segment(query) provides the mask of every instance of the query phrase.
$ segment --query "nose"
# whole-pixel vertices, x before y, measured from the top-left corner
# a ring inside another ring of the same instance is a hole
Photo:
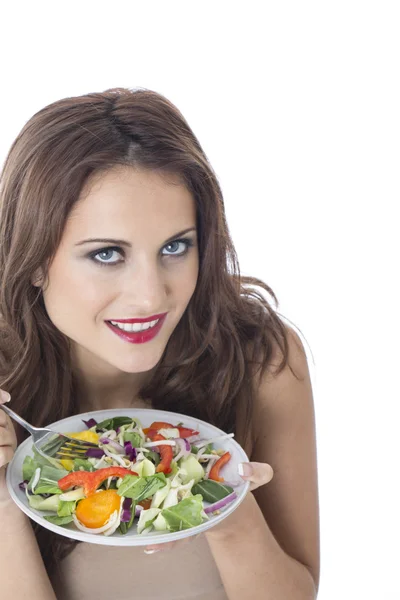
[[[167,310],[166,301],[168,293],[167,281],[161,270],[156,264],[152,264],[148,261],[143,260],[137,263],[130,269],[124,273],[123,289],[124,303],[132,316],[142,317],[149,316],[163,312]]]

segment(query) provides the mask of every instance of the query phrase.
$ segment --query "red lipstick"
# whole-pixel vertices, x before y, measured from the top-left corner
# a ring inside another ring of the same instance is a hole
[[[161,313],[163,314],[159,314],[144,318],[119,319],[110,319],[107,321],[112,321],[120,323],[143,323],[151,321],[165,317],[167,313]]]
[[[144,319],[136,319],[112,320],[119,323],[141,323],[159,319],[158,323],[154,326],[146,330],[138,332],[129,332],[119,328],[111,323],[110,321],[105,321],[105,322],[112,332],[119,336],[122,340],[132,343],[144,343],[153,339],[161,329],[166,317],[167,313],[165,313],[159,316],[156,315],[152,317]]]

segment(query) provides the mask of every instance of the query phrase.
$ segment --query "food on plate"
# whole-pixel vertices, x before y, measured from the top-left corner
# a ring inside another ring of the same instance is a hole
[[[233,487],[239,484],[225,482],[223,475],[224,467],[231,459],[231,454],[215,446],[221,439],[233,437],[232,433],[205,440],[200,439],[198,431],[185,427],[183,423],[154,422],[144,429],[139,419],[121,416],[106,419],[98,423],[93,418],[83,422],[87,429],[79,432],[67,432],[68,436],[98,444],[78,458],[61,457],[58,466],[42,457],[33,449],[33,456],[25,456],[20,489],[24,490],[31,508],[44,512],[44,518],[55,525],[74,526],[84,532],[109,536],[117,532],[124,535],[135,525],[137,534],[144,535],[153,531],[174,532],[200,525],[217,514],[237,497]]]

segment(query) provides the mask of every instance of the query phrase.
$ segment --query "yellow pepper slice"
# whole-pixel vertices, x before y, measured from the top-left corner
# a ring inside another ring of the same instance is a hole
[[[77,432],[68,433],[64,434],[74,439],[90,442],[97,444],[99,440],[100,436],[95,432],[88,430],[87,431]]]
[[[60,462],[64,468],[68,471],[72,471],[74,466],[74,464],[73,460],[69,459],[61,459]]]

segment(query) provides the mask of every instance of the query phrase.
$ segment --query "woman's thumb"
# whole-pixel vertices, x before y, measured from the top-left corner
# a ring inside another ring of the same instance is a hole
[[[11,397],[9,393],[1,389],[0,390],[0,404],[2,404],[6,403],[10,401]]]

